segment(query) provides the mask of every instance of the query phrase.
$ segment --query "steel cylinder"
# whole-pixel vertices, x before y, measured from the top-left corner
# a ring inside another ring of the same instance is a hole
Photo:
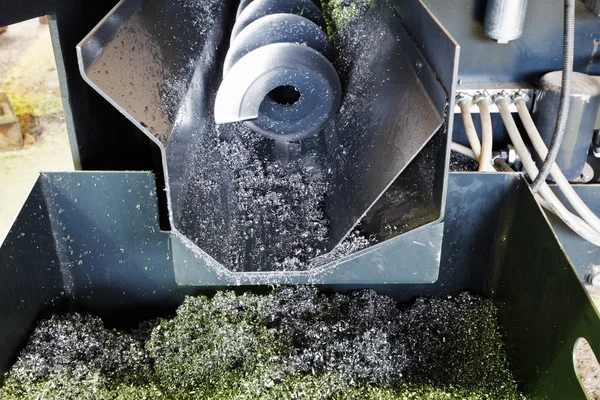
[[[217,124],[243,122],[252,130],[270,139],[287,142],[295,142],[318,134],[332,118],[339,108],[341,99],[341,84],[335,69],[329,60],[330,44],[325,29],[325,21],[318,6],[311,0],[241,0],[237,17],[232,31],[230,45],[223,67],[223,79],[216,95],[214,117]]]
[[[522,35],[524,26],[528,0],[488,0],[487,3],[484,24],[484,34],[500,43],[507,43],[518,38]]]
[[[562,142],[556,161],[558,166],[570,181],[580,177],[584,168],[589,150],[592,143],[595,122],[600,104],[600,79],[581,73],[573,72],[569,112],[567,124]],[[533,110],[533,119],[545,143],[549,147],[553,136],[559,107],[562,77],[561,71],[554,71],[543,76],[539,84],[540,89],[536,92]]]

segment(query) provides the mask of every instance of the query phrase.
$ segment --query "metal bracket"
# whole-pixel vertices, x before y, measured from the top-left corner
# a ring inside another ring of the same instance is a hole
[[[489,87],[471,88],[474,85],[469,85],[469,89],[459,88],[456,95],[457,100],[459,98],[463,101],[467,101],[469,105],[469,109],[471,113],[480,113],[477,103],[481,97],[487,98],[490,112],[493,113],[499,113],[499,110],[497,106],[492,100],[494,96],[502,94],[507,100],[511,112],[517,112],[516,106],[511,99],[518,95],[525,99],[526,103],[530,105],[534,93],[533,89],[527,88],[519,88],[515,87],[509,88],[505,88],[501,85]],[[461,111],[457,101],[454,110],[454,114],[460,114]]]

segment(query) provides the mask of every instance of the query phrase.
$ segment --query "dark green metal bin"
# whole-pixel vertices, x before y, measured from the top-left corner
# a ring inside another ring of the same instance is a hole
[[[108,325],[129,326],[144,319],[172,312],[182,300],[183,295],[216,290],[178,286],[174,278],[169,233],[159,230],[154,178],[151,174],[138,172],[42,173],[0,251],[0,373],[7,370],[27,340],[38,319],[54,312],[87,311],[101,316]],[[600,350],[600,319],[566,253],[521,176],[517,174],[452,173],[449,180],[444,239],[439,280],[435,284],[403,285],[366,285],[401,302],[409,301],[416,296],[436,296],[454,294],[467,290],[493,299],[499,308],[499,317],[507,345],[511,368],[523,391],[535,399],[586,399],[574,369],[573,350],[576,340],[581,337],[588,340],[594,350]],[[359,288],[355,285],[322,286],[322,290],[343,292]],[[239,289],[261,290],[260,286]]]

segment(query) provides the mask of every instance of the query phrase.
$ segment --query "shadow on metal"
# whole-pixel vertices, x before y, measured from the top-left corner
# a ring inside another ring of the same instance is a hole
[[[580,282],[575,270],[543,212],[526,185],[519,192],[504,208],[503,220],[496,239],[496,256],[492,266],[494,273],[492,296],[499,309],[499,319],[504,331],[513,372],[525,392],[535,399],[587,399],[575,371],[573,352],[576,341],[582,337],[588,341],[596,354],[600,354],[600,317],[588,294]]]
[[[571,231],[563,222],[551,213],[546,212],[553,228],[561,244],[564,248],[570,260],[573,264],[582,282],[587,281],[595,267],[600,267],[600,248],[582,239]],[[584,185],[572,185],[575,191],[596,215],[600,215],[600,185],[594,184],[586,184]],[[552,189],[562,202],[569,208],[571,212],[575,213],[560,190],[555,185],[551,185]]]

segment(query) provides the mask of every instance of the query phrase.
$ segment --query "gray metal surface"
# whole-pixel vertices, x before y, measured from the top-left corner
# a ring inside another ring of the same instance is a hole
[[[572,83],[569,112],[563,140],[557,157],[556,163],[569,181],[580,178],[585,165],[588,153],[592,142],[594,127],[600,104],[600,79],[583,74],[574,72],[571,79]],[[533,119],[547,147],[549,147],[553,136],[560,102],[561,82],[562,72],[556,71],[544,75],[540,81],[540,89],[536,93],[533,109]]]
[[[325,56],[329,55],[330,47],[328,38],[324,31],[317,25],[311,21],[299,15],[287,14],[276,14],[263,17],[247,26],[240,35],[231,41],[224,63],[223,70],[224,77],[233,65],[245,55],[258,48],[265,45],[277,43],[299,43],[307,45]]]
[[[172,236],[172,250],[176,281],[180,285],[203,286],[230,286],[253,285],[290,284],[359,284],[432,283],[438,279],[439,264],[444,226],[443,222],[433,225],[421,227],[402,235],[324,265],[305,271],[281,271],[236,273],[229,270],[218,263],[199,256],[190,247],[189,242],[177,235]]]
[[[492,263],[494,255],[491,249],[502,208],[510,205],[523,181],[519,174],[451,174],[447,208],[448,222],[418,229],[325,266],[314,272],[293,274],[261,273],[234,274],[217,265],[205,269],[188,268],[204,260],[195,256],[180,237],[163,232],[158,228],[155,185],[152,175],[147,173],[103,172],[79,172],[75,173],[47,173],[40,176],[39,191],[34,191],[11,234],[10,238],[29,237],[25,232],[44,225],[30,223],[30,210],[38,207],[40,202],[51,206],[41,216],[47,219],[45,237],[54,239],[40,245],[40,250],[55,254],[57,269],[61,271],[62,290],[83,304],[100,302],[107,307],[118,306],[128,307],[125,300],[134,297],[139,301],[156,302],[177,293],[173,272],[194,274],[198,286],[316,282],[328,284],[371,284],[384,283],[391,286],[378,288],[385,291],[414,274],[413,282],[425,282],[429,284],[401,285],[404,289],[395,296],[405,301],[416,295],[448,294],[471,288],[481,294],[489,294],[489,273],[481,266]],[[14,242],[7,240],[0,253],[7,260],[17,248],[20,254],[27,255],[28,241]],[[431,234],[444,239],[443,247],[428,241]],[[437,281],[437,263],[431,262],[432,256],[442,262],[441,275]],[[27,258],[17,263],[29,263]]]
[[[570,260],[573,264],[582,282],[586,281],[589,274],[594,266],[600,266],[600,248],[582,239],[571,231],[563,222],[552,214],[547,212],[547,216],[551,223],[553,229],[556,233]],[[588,184],[586,185],[572,185],[575,191],[596,215],[600,215],[600,185],[596,184]],[[552,189],[562,202],[573,212],[575,212],[568,204],[564,196],[556,186],[552,185]]]
[[[216,95],[215,106],[215,123],[220,124],[243,122],[255,132],[271,139],[288,142],[299,141],[318,134],[338,110],[342,94],[339,77],[328,59],[329,39],[326,34],[324,20],[318,7],[310,0],[258,0],[250,3],[239,4],[243,11],[238,13],[231,35],[230,45],[223,67],[223,80]]]
[[[180,303],[184,295],[192,292],[175,284],[168,235],[159,231],[155,179],[150,173],[73,172],[41,174],[4,242],[0,244],[0,378],[12,362],[38,320],[54,312],[63,312],[73,306],[81,311],[105,313],[108,320],[119,312],[139,320],[156,316]],[[144,311],[138,309],[142,303],[149,308]]]
[[[363,38],[348,57],[354,60],[352,75],[363,79],[350,79],[345,88],[344,97],[357,100],[341,108],[339,113],[324,131],[328,149],[327,160],[334,174],[335,187],[331,191],[332,196],[326,205],[327,213],[332,221],[330,235],[333,242],[337,243],[343,240],[363,217],[381,200],[385,201],[384,192],[401,178],[403,172],[436,133],[446,136],[442,123],[448,99],[446,92],[449,88],[440,83],[434,71],[451,74],[456,48],[452,47],[448,58],[441,54],[445,69],[434,70],[422,50],[429,47],[430,40],[434,37],[451,47],[452,41],[432,18],[428,20],[429,30],[440,36],[421,36],[407,29],[394,11],[382,5],[372,9],[357,22],[359,35]],[[424,179],[421,196],[442,187],[444,180],[434,180],[433,176],[445,167],[437,156],[443,157],[444,148],[440,154],[435,149],[423,170]],[[434,215],[441,217],[441,197],[436,199]],[[416,9],[420,8],[419,2],[406,2]]]
[[[54,234],[48,215],[48,211],[42,182],[38,179],[13,226],[3,243],[0,243],[0,385],[4,374],[16,356],[20,348],[25,345],[28,334],[35,326],[38,319],[55,306],[63,291],[61,267],[56,251]]]
[[[526,395],[533,399],[588,399],[583,389],[575,370],[574,346],[578,338],[586,338],[596,355],[600,353],[600,316],[581,283],[565,251],[532,195],[527,185],[522,185],[521,190],[512,198],[513,202],[503,207],[502,224],[497,232],[495,252],[492,267],[494,272],[492,296],[499,309],[498,316],[507,345],[508,359],[517,382]]]
[[[419,49],[435,73],[436,78],[442,85],[443,94],[439,92],[440,87],[435,85],[429,74],[424,73],[424,68],[416,70],[429,93],[434,93],[431,97],[436,107],[445,106],[445,125],[434,140],[430,144],[437,142],[438,149],[435,158],[436,167],[433,173],[432,180],[436,183],[431,186],[431,192],[435,202],[440,202],[440,220],[443,219],[445,207],[445,198],[450,151],[450,146],[454,124],[454,115],[451,111],[454,106],[456,89],[459,77],[459,57],[462,50],[459,44],[431,9],[423,1],[415,2],[399,1],[395,0],[392,4],[407,33],[414,38],[422,38]],[[402,43],[404,30],[399,33],[399,39]],[[425,176],[425,169],[421,168],[418,174]],[[407,50],[410,54],[411,50]]]
[[[392,296],[398,302],[410,301],[418,296],[444,296],[453,295],[467,290],[486,297],[492,296],[492,285],[493,271],[487,266],[492,265],[497,255],[494,250],[494,245],[498,239],[497,232],[503,229],[503,209],[516,207],[517,195],[526,183],[520,174],[512,173],[479,174],[469,173],[449,173],[448,178],[448,187],[445,212],[444,232],[438,280],[430,284],[368,285],[325,285],[327,289],[333,291],[346,291],[358,288],[373,288],[379,292]]]
[[[600,16],[600,1],[598,0],[585,0],[585,3],[593,12],[599,16]]]
[[[69,173],[43,173],[40,178],[48,208],[49,219],[56,241],[55,245],[66,296],[75,299],[82,305],[95,303],[99,298],[108,307],[129,307],[127,301],[133,298],[128,292],[133,291],[137,296],[158,304],[171,296],[171,291],[177,289],[173,277],[169,233],[160,232],[156,202],[156,184],[152,175],[147,173],[105,172],[100,173],[86,172]],[[105,266],[113,266],[113,270],[107,274]]]
[[[253,22],[265,16],[282,13],[287,14],[294,14],[303,16],[324,29],[326,28],[324,19],[318,6],[311,0],[254,0],[249,4],[237,15],[236,20],[231,33],[231,40],[233,40],[249,25]]]
[[[446,0],[422,0],[461,46],[461,59],[459,71],[459,80],[464,83],[515,82],[526,82],[533,85],[545,73],[562,69],[562,30],[557,27],[563,26],[563,0],[529,0],[523,35],[519,39],[502,46],[487,38],[483,32],[486,2],[477,0],[458,0],[450,2]],[[600,55],[596,41],[600,39],[600,28],[597,15],[590,11],[582,1],[576,1],[575,53],[574,70],[595,75],[600,74]]]
[[[285,141],[298,141],[318,134],[339,109],[341,97],[341,86],[339,78],[331,63],[318,51],[304,44],[282,42],[264,45],[247,54],[234,64],[223,79],[216,96],[214,117],[217,124],[226,124],[244,121],[253,131],[271,139]],[[272,90],[289,87],[298,92],[299,98],[292,104],[288,104],[271,96]]]
[[[161,149],[166,172],[172,228],[192,241],[200,258],[222,260],[222,221],[227,221],[232,206],[225,195],[231,190],[232,172],[225,167],[221,156],[214,151],[214,137],[235,135],[238,128],[215,129],[211,110],[226,46],[226,21],[231,20],[231,5],[215,6],[214,19],[202,20],[203,29],[192,30],[180,21],[195,21],[204,11],[153,0],[140,4],[133,0],[123,0],[91,34],[83,40],[78,48],[83,76],[92,86],[154,140]],[[362,78],[346,80],[345,96],[353,95],[356,100],[341,111],[325,131],[323,143],[311,143],[306,146],[320,149],[319,168],[334,171],[325,206],[330,224],[328,251],[344,238],[393,182],[401,186],[401,172],[410,165],[428,176],[415,193],[413,188],[398,189],[411,193],[416,205],[420,198],[428,218],[410,219],[414,214],[423,217],[423,213],[414,213],[405,217],[413,228],[441,219],[446,167],[448,129],[452,124],[452,118],[440,129],[456,76],[457,46],[419,1],[402,2],[403,9],[413,11],[405,16],[421,15],[420,23],[427,24],[418,28],[403,24],[384,0],[365,15],[360,27],[366,39],[357,44],[353,73]],[[202,180],[204,175],[217,184],[213,189]],[[171,28],[179,30],[174,44]],[[414,158],[425,147],[426,156]],[[155,17],[157,11],[162,12],[159,24]],[[248,263],[246,268],[251,269],[255,263]],[[140,72],[137,65],[146,65]]]
[[[404,285],[406,301],[416,293],[444,294],[479,286],[478,292],[485,294],[486,273],[480,266],[492,261],[491,247],[500,209],[509,202],[513,192],[521,180],[518,174],[453,174],[449,192],[448,225],[439,224],[421,228],[307,273],[256,273],[234,274],[217,264],[197,269],[194,265],[202,262],[180,237],[161,232],[157,224],[156,194],[152,175],[145,173],[81,173],[50,173],[42,175],[39,185],[44,189],[40,194],[33,193],[27,207],[37,208],[40,201],[49,204],[47,237],[57,238],[41,247],[55,253],[65,292],[82,304],[101,302],[107,307],[118,306],[128,307],[126,301],[136,292],[136,301],[156,302],[178,293],[174,282],[173,269],[177,278],[198,286],[222,286],[282,283],[368,284],[410,282],[434,283],[437,279],[438,264],[432,260],[442,260],[442,277],[433,285]],[[33,226],[29,223],[18,222],[11,237],[17,236]],[[28,242],[15,245],[7,241],[1,253],[26,246]],[[443,233],[445,237],[443,252],[437,241],[429,242],[432,235],[441,240]]]
[[[226,39],[224,21],[228,16],[227,2],[204,5],[187,1],[182,4],[173,0],[165,2],[157,1],[121,0],[111,11],[77,47],[78,58],[83,78],[107,100],[123,113],[141,130],[150,136],[157,143],[166,144],[172,132],[182,99],[187,91],[197,63],[206,62],[209,69],[215,54],[215,48]]]
[[[255,0],[240,0],[240,2],[236,13],[236,17],[251,3]]]
[[[522,35],[526,16],[528,0],[487,0],[484,24],[484,34],[490,38],[495,40],[499,43],[505,44],[510,41],[518,39]]]

